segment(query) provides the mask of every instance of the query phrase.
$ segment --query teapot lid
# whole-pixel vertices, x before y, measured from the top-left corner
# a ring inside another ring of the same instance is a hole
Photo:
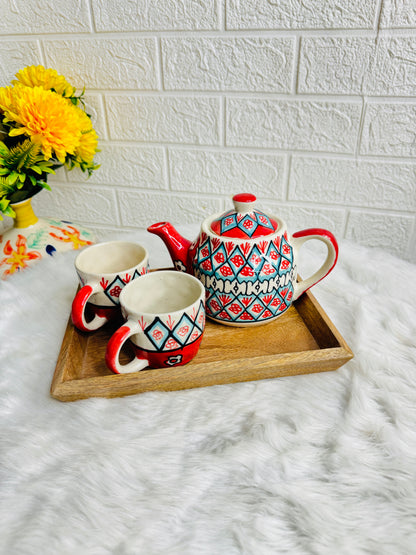
[[[211,222],[211,231],[220,236],[242,239],[250,239],[263,237],[274,233],[278,227],[278,223],[262,212],[254,208],[256,200],[255,195],[243,193],[233,196],[234,209],[223,214]]]

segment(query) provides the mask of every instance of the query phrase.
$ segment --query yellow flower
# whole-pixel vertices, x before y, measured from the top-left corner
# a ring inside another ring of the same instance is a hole
[[[93,128],[90,118],[83,110],[78,107],[76,107],[82,127],[81,128],[81,135],[79,144],[75,151],[76,159],[79,162],[85,162],[89,164],[93,162],[93,158],[96,152],[98,144],[98,138],[97,134]]]
[[[79,119],[81,131],[84,132],[90,131],[92,128],[92,123],[90,118],[86,112],[78,106],[74,106],[74,110],[76,110]]]
[[[98,142],[98,138],[97,134],[94,129],[87,132],[82,134],[80,140],[79,144],[75,151],[77,161],[81,162],[85,162],[89,164],[93,164],[93,159],[97,149]]]
[[[10,86],[6,87],[1,87],[0,90],[0,110],[5,111],[11,106],[13,99],[14,95],[13,94],[13,88]]]
[[[71,97],[75,92],[76,89],[67,82],[64,76],[58,74],[56,70],[52,69],[46,69],[41,65],[36,66],[29,66],[16,73],[17,80],[12,80],[12,84],[22,84],[29,87],[34,87],[39,86],[46,90],[53,90],[60,95],[67,97]]]
[[[14,123],[19,124],[9,131],[10,136],[25,134],[35,143],[39,144],[45,159],[50,159],[54,152],[59,162],[64,163],[67,154],[73,155],[80,142],[82,131],[85,127],[84,118],[80,117],[80,110],[63,97],[51,91],[46,90],[39,86],[29,87],[17,84],[14,88],[0,88],[0,108],[4,113],[3,123]]]

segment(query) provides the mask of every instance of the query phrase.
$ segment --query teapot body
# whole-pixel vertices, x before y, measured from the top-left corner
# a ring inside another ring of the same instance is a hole
[[[210,226],[204,221],[199,237],[190,247],[190,261],[194,275],[204,284],[206,291],[206,311],[209,318],[224,324],[235,326],[245,326],[266,323],[282,315],[290,306],[293,299],[297,273],[294,251],[283,222],[279,221],[278,231],[259,239],[251,239],[249,235],[238,237],[221,237],[213,233]]]
[[[176,269],[194,274],[206,288],[206,313],[209,318],[223,324],[234,326],[249,326],[266,324],[284,314],[298,297],[329,274],[335,265],[338,257],[338,245],[331,231],[319,228],[306,229],[289,235],[285,223],[280,219],[255,209],[256,196],[244,193],[233,196],[234,210],[207,218],[202,224],[200,235],[193,243],[181,236],[169,222],[159,222],[149,227],[148,231],[161,237],[166,244]],[[327,257],[319,269],[311,276],[301,282],[297,283],[297,261],[299,249],[305,242],[314,239],[324,242],[327,248]]]

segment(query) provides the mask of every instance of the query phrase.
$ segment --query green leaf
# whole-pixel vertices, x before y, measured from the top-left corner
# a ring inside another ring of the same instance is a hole
[[[38,164],[38,166],[41,170],[42,172],[54,174],[56,173],[54,169],[50,167],[42,165],[43,164]]]
[[[19,176],[18,172],[12,171],[7,178],[7,180],[10,185],[14,184],[17,180]]]
[[[9,150],[5,143],[1,141],[0,142],[0,155],[5,157],[9,154]]]
[[[10,201],[7,199],[2,198],[4,199],[0,199],[0,220],[4,219],[2,218],[1,213],[12,218],[15,217],[15,213],[11,206],[10,205]]]

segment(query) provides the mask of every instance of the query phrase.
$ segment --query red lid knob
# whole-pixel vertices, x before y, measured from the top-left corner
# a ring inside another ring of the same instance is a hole
[[[246,193],[241,193],[233,196],[233,201],[241,202],[243,203],[247,203],[245,202],[251,203],[256,201],[256,197],[254,194]]]
[[[252,194],[246,193],[242,193],[233,196],[233,202],[236,212],[241,213],[251,212],[254,210],[254,206],[256,201],[256,196]]]

